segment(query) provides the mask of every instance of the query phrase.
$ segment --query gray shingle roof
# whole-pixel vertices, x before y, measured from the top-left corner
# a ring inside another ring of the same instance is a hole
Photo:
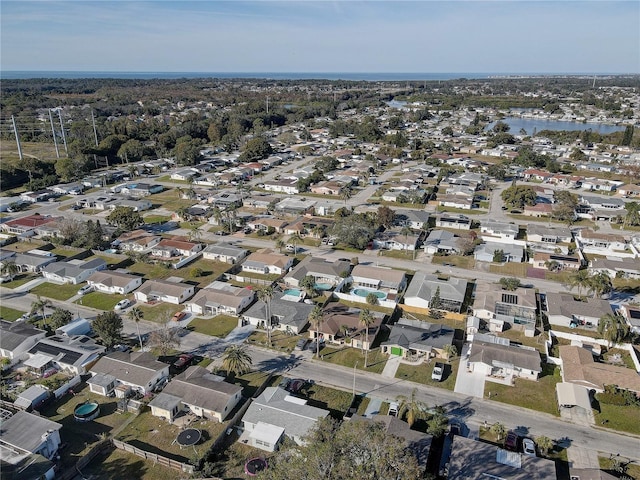
[[[421,271],[417,271],[405,292],[405,298],[415,297],[429,301],[435,293],[438,288],[440,288],[440,299],[454,301],[462,303],[465,297],[468,282],[462,279],[451,277],[447,280],[441,279],[434,275]]]
[[[36,328],[25,322],[9,322],[1,319],[0,324],[0,348],[5,350],[12,351],[23,343],[24,341],[33,336],[46,333],[45,331]]]
[[[410,320],[402,318],[392,326],[389,338],[383,345],[397,345],[406,349],[410,348],[417,349],[424,351],[429,351],[433,348],[442,349],[444,346],[452,343],[454,336],[454,329],[440,324],[433,324],[416,320]]]
[[[299,329],[303,328],[308,321],[308,317],[315,305],[310,305],[305,303],[293,302],[274,297],[270,303],[270,311],[272,316],[278,316],[280,325],[288,325],[295,326]],[[254,318],[265,319],[265,305],[263,301],[258,301],[245,312],[243,316]]]
[[[91,373],[100,373],[106,375],[111,375],[120,380],[124,380],[129,383],[137,385],[145,386],[156,376],[158,372],[168,367],[168,365],[158,361],[153,356],[146,352],[135,352],[131,353],[121,352],[114,352],[101,358],[91,369]]]
[[[1,423],[2,433],[1,442],[25,450],[32,453],[42,444],[42,436],[51,430],[55,431],[61,429],[62,425],[40,416],[23,411],[20,411],[15,414]]]

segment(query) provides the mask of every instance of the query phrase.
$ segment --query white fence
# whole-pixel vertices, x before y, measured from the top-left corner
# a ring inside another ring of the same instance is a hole
[[[58,399],[67,393],[68,390],[72,387],[80,383],[81,379],[82,378],[78,375],[77,375],[73,377],[73,378],[53,392],[55,396],[56,399]]]
[[[199,252],[195,254],[185,258],[173,264],[173,269],[178,269],[188,264],[202,256],[202,252]]]

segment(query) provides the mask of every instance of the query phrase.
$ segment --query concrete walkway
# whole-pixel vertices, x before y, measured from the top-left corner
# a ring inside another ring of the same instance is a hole
[[[24,284],[13,289],[13,291],[17,293],[17,292],[21,293],[30,291],[33,288],[45,282],[45,278],[41,277],[30,281]]]
[[[383,377],[390,378],[394,378],[398,368],[401,362],[401,357],[397,356],[390,356],[381,374]]]
[[[237,327],[233,330],[224,338],[225,342],[232,344],[240,344],[244,342],[255,329],[255,325],[250,324],[242,327]]]
[[[485,379],[484,375],[467,371],[467,363],[465,359],[462,359],[459,364],[458,373],[454,390],[455,392],[480,398],[483,398],[484,394]]]
[[[382,399],[374,397],[369,397],[370,399],[369,403],[364,413],[364,417],[370,418],[375,415],[379,414],[381,405],[383,401]]]
[[[569,464],[571,468],[600,469],[597,451],[593,450],[589,450],[585,448],[576,446],[567,447],[567,455]]]

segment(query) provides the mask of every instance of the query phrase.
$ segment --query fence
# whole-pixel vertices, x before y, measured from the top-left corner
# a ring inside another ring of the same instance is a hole
[[[174,269],[178,269],[199,258],[202,256],[202,252],[197,252],[199,253],[194,254],[179,261],[172,265]]]
[[[231,278],[238,282],[243,283],[259,285],[264,286],[269,286],[273,284],[275,280],[259,279],[257,278],[247,277],[239,275],[227,274],[226,277]]]
[[[140,457],[146,460],[150,460],[157,464],[187,473],[193,474],[194,470],[194,466],[177,461],[157,454],[151,453],[133,446],[125,442],[113,439],[111,441],[115,447]]]
[[[72,387],[80,383],[81,379],[80,375],[76,375],[70,380],[66,383],[53,392],[55,396],[56,399],[58,399],[67,393],[68,390]]]
[[[58,474],[57,478],[60,480],[70,480],[76,478],[81,470],[85,467],[99,454],[111,446],[110,441],[108,440],[103,440],[92,447],[89,452],[79,459],[76,463],[76,465]]]

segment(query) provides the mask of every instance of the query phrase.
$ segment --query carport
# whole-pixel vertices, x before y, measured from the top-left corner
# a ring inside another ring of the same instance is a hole
[[[568,420],[581,425],[590,426],[594,423],[594,418],[589,395],[588,389],[582,386],[566,382],[556,384],[557,399],[561,418]]]

